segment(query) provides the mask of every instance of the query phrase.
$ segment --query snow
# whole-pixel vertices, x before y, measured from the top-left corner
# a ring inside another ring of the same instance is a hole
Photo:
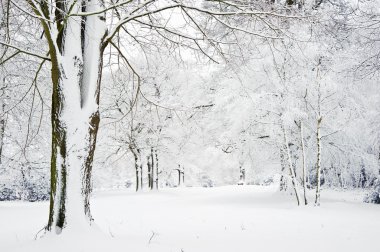
[[[371,204],[361,203],[363,192],[322,191],[321,206],[297,206],[294,198],[277,192],[277,188],[272,186],[224,186],[212,188],[174,188],[157,191],[136,193],[130,190],[97,192],[92,201],[92,210],[96,225],[86,228],[64,229],[61,235],[50,234],[34,241],[36,234],[47,220],[48,212],[48,202],[38,203],[14,202],[0,202],[0,251],[10,252],[15,251],[43,252],[48,251],[113,251],[191,252],[214,251],[342,251],[378,251],[377,239],[380,222],[379,216],[380,206]]]
[[[83,79],[81,88],[82,98],[82,103],[83,109],[88,113],[88,117],[97,112],[98,110],[98,105],[96,101],[96,95],[98,87],[97,83],[99,75],[100,53],[99,47],[101,46],[102,38],[106,32],[105,18],[100,15],[94,15],[92,16],[86,17],[86,35],[84,52],[83,61],[84,61],[83,68]],[[86,11],[91,12],[95,12],[101,10],[100,2],[86,5]]]

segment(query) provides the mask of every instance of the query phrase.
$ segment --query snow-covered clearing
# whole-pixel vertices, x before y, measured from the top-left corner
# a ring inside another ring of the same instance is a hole
[[[108,252],[119,251],[189,252],[266,251],[346,251],[379,251],[378,243],[380,222],[380,206],[371,204],[360,203],[363,194],[326,191],[322,191],[321,207],[305,206],[297,207],[294,198],[277,193],[275,187],[249,186],[226,186],[213,188],[185,188],[163,189],[158,192],[146,192],[136,193],[131,191],[97,192],[92,201],[92,209],[97,227],[90,230],[65,229],[61,236],[46,236],[42,239],[34,240],[36,234],[47,221],[48,211],[48,203],[0,202],[0,252],[21,251],[37,252],[50,251],[60,251],[87,252],[104,251]]]

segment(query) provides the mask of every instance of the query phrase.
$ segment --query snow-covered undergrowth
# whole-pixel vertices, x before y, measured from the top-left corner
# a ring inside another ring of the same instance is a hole
[[[163,189],[158,192],[145,192],[137,193],[130,191],[99,192],[93,198],[92,207],[96,225],[88,229],[64,230],[60,236],[47,235],[40,239],[34,240],[35,235],[47,221],[48,203],[0,202],[0,252],[23,251],[33,252],[56,251],[90,252],[103,251],[107,252],[122,251],[187,252],[268,251],[346,251],[378,251],[379,247],[377,243],[380,223],[380,205],[361,203],[362,193],[351,192],[322,191],[321,207],[307,206],[297,207],[294,198],[276,192],[276,187],[248,186],[227,186],[214,188],[187,188]]]

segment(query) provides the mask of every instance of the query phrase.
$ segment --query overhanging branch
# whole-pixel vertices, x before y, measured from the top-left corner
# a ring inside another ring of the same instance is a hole
[[[51,59],[47,57],[40,55],[36,53],[25,50],[13,45],[0,41],[0,45],[1,44],[7,47],[12,48],[20,52],[21,53],[22,53],[39,58],[47,61],[51,61]]]

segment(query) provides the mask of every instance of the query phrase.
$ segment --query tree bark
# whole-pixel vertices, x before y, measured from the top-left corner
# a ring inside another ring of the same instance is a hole
[[[182,166],[182,182],[184,186],[185,184],[184,185],[185,182],[185,168],[186,167]]]
[[[307,178],[306,171],[307,173],[306,166],[306,158],[304,142],[303,131],[303,125],[302,121],[299,122],[300,136],[301,142],[302,160],[302,169],[303,181],[304,199],[304,204],[306,205],[308,204],[307,200],[306,191],[306,176]]]
[[[139,169],[138,156],[134,148],[130,146],[131,147],[129,147],[134,157],[135,164],[136,180],[136,190],[137,192],[140,188],[139,184],[140,180],[139,175]]]
[[[2,164],[2,158],[4,141],[5,127],[6,123],[5,116],[6,118],[5,111],[5,90],[3,90],[3,94],[1,94],[0,99],[0,164]],[[2,82],[2,86],[1,88],[5,87],[4,82],[5,77],[4,76]]]
[[[155,169],[154,154],[153,147],[151,147],[151,188],[149,189],[153,190],[154,186],[154,169],[155,171],[154,167]]]
[[[182,166],[178,165],[178,170],[177,168],[178,174],[178,186],[182,185],[181,184],[181,167]]]
[[[321,135],[320,131],[322,119],[322,117],[319,117],[317,121],[317,144],[317,161],[316,178],[317,176],[316,192],[315,205],[318,206],[320,205],[320,197],[321,171]]]
[[[2,162],[2,157],[4,140],[5,128],[6,121],[5,108],[6,89],[5,81],[6,81],[4,64],[0,65],[0,89],[2,92],[0,95],[0,165]],[[7,20],[9,12],[10,6],[10,2],[7,0],[1,0],[1,12],[0,29],[0,33],[3,35],[1,39],[8,42],[9,38]],[[2,62],[5,58],[6,53],[7,49],[4,45],[0,45],[0,62]]]
[[[150,155],[147,156],[147,160],[148,176],[148,188],[151,189],[152,187],[151,183],[152,181],[152,169],[150,159]]]
[[[140,187],[142,191],[143,188],[143,166],[141,161],[140,168]]]
[[[289,170],[292,182],[293,187],[297,202],[298,205],[300,205],[299,195],[297,187],[297,183],[294,170],[292,161],[289,147],[289,143],[287,137],[286,131],[284,125],[282,125],[283,132],[284,138],[284,148],[285,148],[287,153]]]
[[[286,0],[286,5],[291,6],[291,5],[295,5],[296,4],[296,0]]]
[[[279,190],[282,191],[286,191],[287,189],[287,180],[285,174],[284,174],[286,169],[286,165],[285,156],[284,152],[285,152],[283,147],[281,147],[280,150],[280,155],[281,173],[280,186]]]
[[[157,175],[159,175],[158,160],[158,156],[157,149],[155,150],[156,166],[156,182],[155,180],[156,184],[156,190],[158,190],[159,176]]]
[[[238,185],[244,185],[245,183],[245,168],[241,167],[243,166],[241,164],[239,167],[239,173],[240,173],[239,177],[239,181]]]
[[[58,18],[56,32],[52,32],[53,28],[41,21],[45,31],[44,33],[49,45],[51,62],[52,96],[51,116],[52,130],[51,175],[50,206],[47,230],[55,230],[58,234],[65,226],[81,225],[91,223],[92,218],[90,210],[90,196],[92,189],[91,177],[93,160],[100,119],[99,112],[99,96],[102,73],[102,58],[104,47],[103,40],[106,34],[105,20],[104,15],[96,15],[85,17],[71,17],[66,20],[57,13]],[[56,4],[65,12],[74,11],[96,11],[104,5],[99,0],[87,5],[85,0],[72,3],[68,1],[62,1]]]

